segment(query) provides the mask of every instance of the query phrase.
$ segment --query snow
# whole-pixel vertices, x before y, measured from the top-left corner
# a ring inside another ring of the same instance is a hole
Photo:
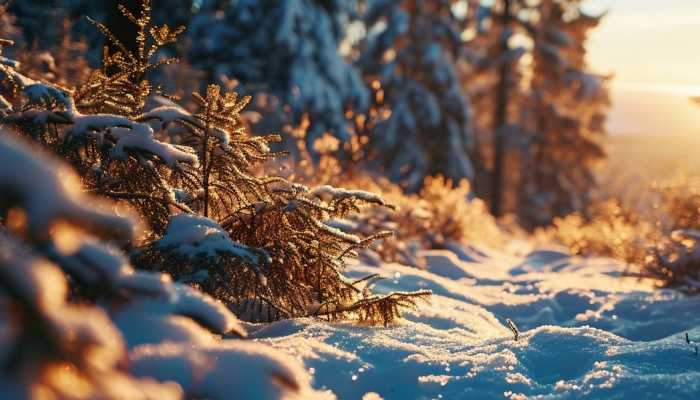
[[[232,241],[227,233],[220,225],[208,218],[192,214],[179,214],[172,217],[165,234],[158,242],[158,246],[162,248],[168,248],[184,256],[193,257],[203,254],[212,257],[222,253],[233,255],[255,266],[266,263],[266,260],[260,260],[263,254],[239,243]]]
[[[112,152],[119,157],[126,157],[126,148],[144,150],[161,158],[164,162],[170,166],[174,166],[179,162],[190,164],[196,166],[198,163],[198,158],[193,149],[183,146],[178,146],[156,140],[153,136],[153,131],[150,126],[143,124],[138,124],[132,123],[130,129],[121,128],[120,127],[107,129],[109,133],[118,138],[116,146]]]
[[[132,233],[132,224],[125,219],[97,211],[90,206],[94,203],[85,200],[79,191],[78,178],[62,166],[52,160],[40,160],[24,150],[5,134],[0,142],[0,192],[9,199],[21,201],[27,212],[27,226],[32,236],[39,238],[46,237],[51,226],[59,221],[70,220],[84,227],[112,237],[116,236],[129,238]]]
[[[0,69],[0,78],[6,77],[12,80],[23,92],[31,104],[43,103],[48,104],[54,101],[62,105],[65,109],[65,113],[55,113],[44,111],[32,114],[23,113],[14,119],[33,118],[34,122],[41,124],[52,118],[64,123],[72,122],[72,126],[66,131],[67,135],[81,136],[103,132],[113,137],[117,141],[113,152],[116,157],[126,157],[127,149],[145,151],[157,156],[167,164],[172,167],[181,162],[194,165],[198,164],[198,159],[193,149],[185,146],[178,146],[157,140],[154,136],[154,130],[150,125],[133,121],[126,117],[110,114],[101,114],[85,115],[79,112],[72,97],[62,89],[49,84],[36,81],[21,74],[10,68]],[[185,120],[193,120],[185,111],[174,107],[160,107],[144,115],[144,119],[155,119],[162,120],[164,124],[177,118]],[[11,110],[11,105],[3,98],[1,104],[4,109]]]
[[[326,202],[335,201],[340,201],[348,199],[357,199],[368,203],[372,203],[384,205],[385,203],[380,195],[370,192],[362,190],[350,190],[343,188],[334,187],[329,185],[323,185],[314,188],[309,191],[308,196],[312,198],[318,198]]]
[[[145,121],[153,119],[160,121],[164,125],[178,121],[186,121],[196,125],[197,126],[201,125],[192,115],[181,107],[177,105],[167,106],[169,105],[162,105],[151,110],[143,114],[137,119],[140,121]]]
[[[126,149],[133,149],[144,150],[157,156],[170,166],[174,166],[179,162],[195,165],[199,164],[198,159],[193,149],[182,146],[178,146],[156,140],[153,129],[149,124],[135,122],[125,117],[109,114],[103,114],[83,115],[73,109],[70,114],[73,124],[67,134],[79,136],[96,132],[105,131],[117,141],[113,152],[117,157],[126,157]]]
[[[329,389],[341,399],[381,398],[386,399],[536,398],[558,399],[575,398],[658,398],[673,399],[696,398],[700,390],[700,361],[693,348],[700,340],[700,298],[685,296],[677,292],[655,289],[650,282],[622,277],[625,266],[608,259],[573,257],[556,248],[540,249],[521,256],[503,254],[466,247],[460,251],[430,250],[421,255],[428,261],[425,271],[392,263],[374,267],[355,262],[347,270],[350,279],[377,272],[388,278],[375,284],[375,289],[381,292],[431,289],[434,294],[430,302],[407,314],[405,320],[392,327],[365,327],[342,323],[328,323],[307,319],[290,320],[249,328],[250,336],[301,359],[314,377],[313,387]],[[508,318],[520,329],[517,342],[507,323]],[[689,332],[691,344],[685,342],[684,333]]]
[[[152,377],[164,381],[175,380],[182,386],[187,398],[199,398],[232,400],[241,399],[271,400],[284,398],[313,399],[333,399],[329,393],[317,392],[308,389],[309,376],[299,361],[289,356],[281,356],[273,349],[251,342],[227,340],[214,347],[200,347],[196,348],[168,343],[155,346],[149,345],[136,348],[132,354],[130,368],[136,376]],[[290,397],[292,390],[298,391],[294,397]]]

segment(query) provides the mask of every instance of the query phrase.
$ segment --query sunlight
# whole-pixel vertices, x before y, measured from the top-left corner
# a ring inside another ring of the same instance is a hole
[[[589,7],[596,12],[606,10],[608,14],[597,31],[592,34],[590,44],[591,62],[594,67],[604,73],[614,73],[618,81],[626,82],[641,82],[658,85],[668,84],[686,86],[700,86],[700,78],[697,73],[700,68],[700,58],[688,56],[700,53],[700,41],[694,39],[700,36],[700,16],[695,9],[692,1],[680,0],[668,0],[661,2],[650,0],[592,0]]]
[[[0,397],[14,400],[59,399],[363,400],[580,398],[633,400],[647,398],[696,399],[700,387],[700,169],[700,3],[696,0],[295,0],[291,1],[147,0],[0,0]]]

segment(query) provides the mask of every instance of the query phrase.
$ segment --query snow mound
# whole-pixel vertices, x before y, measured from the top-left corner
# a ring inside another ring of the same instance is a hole
[[[220,253],[226,253],[237,257],[253,265],[258,265],[265,260],[260,260],[261,253],[239,243],[232,241],[227,233],[220,225],[208,218],[192,214],[179,214],[172,217],[165,234],[158,242],[159,247],[170,249],[182,255],[189,257],[204,255],[213,257]]]
[[[70,220],[101,236],[127,238],[131,237],[133,230],[131,222],[123,218],[97,211],[90,205],[94,204],[79,192],[79,178],[62,165],[52,160],[43,160],[24,150],[18,142],[12,139],[3,131],[3,139],[0,145],[0,190],[5,197],[23,205],[26,209],[27,215],[26,223],[31,235],[37,238],[46,238],[52,225],[65,220]]]
[[[304,360],[316,387],[331,390],[340,399],[406,399],[529,398],[565,399],[652,398],[679,399],[696,398],[700,390],[700,359],[694,350],[700,340],[700,298],[688,297],[669,291],[655,291],[649,282],[622,277],[625,267],[609,259],[584,259],[570,256],[557,249],[544,249],[521,257],[484,253],[478,259],[443,250],[427,252],[429,262],[425,271],[392,263],[374,267],[356,263],[347,268],[350,278],[377,272],[388,278],[375,285],[378,291],[431,289],[435,293],[430,304],[408,314],[399,325],[386,328],[362,327],[339,323],[331,324],[305,319],[286,321],[250,329],[252,337]],[[517,341],[507,326],[506,319],[511,319],[520,330]],[[689,333],[690,344],[685,341],[685,332]]]
[[[234,333],[240,336],[246,336],[246,332],[234,315],[220,302],[205,295],[186,285],[178,284],[173,284],[168,287],[171,296],[163,297],[145,298],[113,311],[113,320],[123,333],[126,341],[131,347],[142,344],[159,343],[165,341],[185,343],[189,342],[200,345],[206,345],[214,343],[218,334]]]
[[[287,356],[281,356],[272,349],[252,342],[234,341],[228,340],[211,347],[194,347],[169,343],[158,345],[147,345],[136,348],[131,355],[130,369],[135,376],[154,377],[162,381],[177,381],[182,386],[187,398],[198,398],[235,400],[239,399],[274,400],[283,398],[312,399],[334,399],[331,393],[308,390],[309,375],[299,361]]]

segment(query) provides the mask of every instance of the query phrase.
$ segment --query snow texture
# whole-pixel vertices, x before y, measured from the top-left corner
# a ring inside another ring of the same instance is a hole
[[[388,328],[361,327],[341,323],[329,324],[306,319],[282,321],[258,328],[251,336],[303,359],[314,377],[314,386],[331,389],[341,399],[380,398],[387,399],[546,398],[629,399],[644,398],[695,399],[700,391],[700,359],[694,348],[700,340],[700,298],[685,296],[677,292],[654,290],[649,282],[620,277],[625,267],[613,260],[576,258],[556,249],[541,249],[519,257],[465,249],[460,253],[440,249],[427,252],[428,268],[424,270],[387,263],[378,268],[357,263],[347,268],[350,278],[378,272],[389,278],[374,285],[378,291],[431,289],[434,294],[430,304],[408,314],[403,322]],[[511,319],[520,331],[516,342],[506,320]],[[689,332],[690,344],[685,341],[684,332]]]
[[[252,265],[264,264],[267,260],[261,260],[261,253],[239,243],[232,241],[228,234],[220,225],[208,218],[192,214],[179,214],[172,217],[165,234],[158,242],[158,247],[170,249],[180,254],[191,258],[202,255],[213,257],[221,253],[232,255]]]
[[[131,371],[137,376],[149,376],[164,381],[174,380],[181,384],[187,398],[197,398],[234,400],[241,399],[271,400],[284,398],[313,399],[334,399],[329,392],[315,392],[308,389],[310,376],[301,363],[289,356],[282,356],[274,349],[252,342],[226,340],[215,346],[199,346],[195,348],[171,343],[154,346],[148,345],[139,347],[134,350],[131,357]],[[290,387],[299,392],[293,397],[289,397]]]
[[[27,226],[32,236],[38,239],[46,237],[52,225],[67,218],[97,234],[113,237],[131,238],[132,224],[126,219],[97,211],[83,197],[79,191],[78,178],[58,164],[48,160],[40,160],[24,150],[14,141],[4,138],[0,146],[0,190],[5,198],[21,201],[27,212]]]

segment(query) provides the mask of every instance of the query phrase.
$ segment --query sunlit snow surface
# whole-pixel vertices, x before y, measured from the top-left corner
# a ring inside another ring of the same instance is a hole
[[[503,256],[466,249],[458,254],[446,251],[428,251],[429,267],[425,271],[390,263],[379,268],[355,264],[347,270],[352,278],[378,272],[389,278],[377,286],[380,291],[432,289],[435,294],[430,302],[396,326],[388,328],[357,327],[350,324],[330,324],[307,320],[291,320],[260,327],[251,336],[303,359],[313,376],[315,387],[332,390],[339,399],[489,399],[506,398],[681,399],[700,398],[700,355],[696,355],[694,340],[700,341],[700,297],[690,298],[673,291],[655,291],[648,282],[619,277],[625,267],[611,260],[573,258],[556,250],[540,250],[523,257]],[[515,341],[505,322],[508,317],[521,329],[520,340]],[[685,332],[689,333],[691,344],[686,343]]]

